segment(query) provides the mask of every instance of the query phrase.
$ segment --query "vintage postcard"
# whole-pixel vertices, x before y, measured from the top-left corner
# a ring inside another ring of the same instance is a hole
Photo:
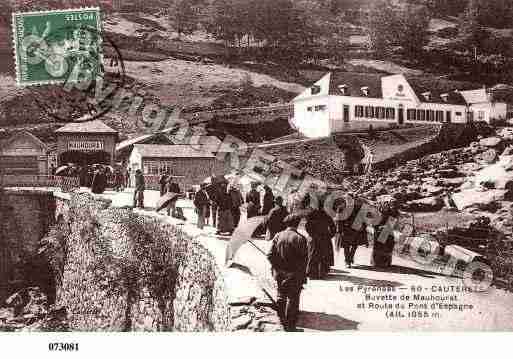
[[[506,1],[312,0],[254,0],[36,1],[8,0],[0,4],[0,332],[195,332],[272,333],[355,332],[512,332],[513,323],[513,5]],[[48,351],[80,351],[80,340],[48,342]]]

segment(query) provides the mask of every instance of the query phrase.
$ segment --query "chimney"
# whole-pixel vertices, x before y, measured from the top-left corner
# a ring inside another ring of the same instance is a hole
[[[319,94],[321,90],[321,87],[317,85],[313,85],[311,88],[311,93],[312,95]]]

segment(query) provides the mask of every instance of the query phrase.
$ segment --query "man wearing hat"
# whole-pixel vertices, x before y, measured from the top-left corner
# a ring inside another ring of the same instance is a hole
[[[283,231],[277,234],[273,239],[268,258],[272,266],[273,275],[277,283],[278,291],[277,305],[278,313],[286,331],[296,331],[297,316],[299,311],[300,295],[304,283],[306,283],[306,272],[308,257],[308,247],[307,240],[304,236],[297,232],[297,228],[300,222],[302,217],[295,215],[289,215],[285,220],[287,228]]]
[[[260,194],[257,189],[259,184],[256,182],[252,182],[251,185],[251,190],[246,194],[247,212],[247,217],[248,219],[259,215],[260,210],[261,206],[260,198]]]
[[[266,238],[268,240],[272,240],[276,234],[286,229],[286,224],[285,226],[284,219],[290,214],[287,210],[283,205],[283,199],[281,196],[277,196],[274,201],[275,206],[273,208],[269,213],[266,218],[265,223],[267,229]]]
[[[210,215],[210,202],[209,197],[205,189],[208,186],[204,183],[201,183],[199,191],[195,193],[193,202],[198,218],[197,224],[198,228],[203,229],[204,226],[207,219]]]
[[[135,175],[135,181],[134,202],[134,207],[144,208],[144,199],[145,181],[144,177],[140,169],[137,169]]]

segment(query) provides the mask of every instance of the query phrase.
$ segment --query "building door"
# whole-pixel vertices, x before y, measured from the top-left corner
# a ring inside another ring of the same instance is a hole
[[[343,121],[345,122],[349,122],[350,118],[349,119],[350,114],[350,112],[349,114],[350,109],[348,105],[344,105],[343,108]]]
[[[474,120],[474,112],[469,110],[467,113],[467,123],[473,122]]]
[[[446,121],[447,123],[451,123],[451,111],[446,111]]]
[[[404,109],[402,105],[399,105],[398,114],[398,124],[402,125],[404,122]]]

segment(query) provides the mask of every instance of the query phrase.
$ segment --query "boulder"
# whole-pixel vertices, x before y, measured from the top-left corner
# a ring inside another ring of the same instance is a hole
[[[505,189],[507,184],[513,180],[513,171],[509,170],[510,161],[502,160],[481,170],[477,173],[474,179],[475,183],[493,183],[495,189]]]
[[[436,171],[436,175],[441,178],[454,178],[462,177],[466,176],[462,173],[454,169],[442,169]]]
[[[444,187],[435,186],[429,185],[425,185],[422,187],[422,191],[428,194],[428,196],[436,196],[441,194],[445,191]]]
[[[483,168],[484,166],[481,164],[474,162],[467,162],[458,167],[460,171],[466,173],[471,173],[479,170]]]
[[[502,142],[503,141],[502,138],[498,137],[490,137],[482,139],[479,141],[479,145],[482,146],[490,148],[493,148],[499,146]]]
[[[439,197],[429,197],[423,199],[412,201],[407,202],[406,204],[402,206],[402,210],[409,212],[435,212],[440,210],[443,208],[444,204],[443,200]]]
[[[463,210],[467,208],[473,207],[486,206],[495,201],[503,200],[505,195],[508,192],[505,190],[501,190],[495,189],[484,191],[477,188],[473,188],[471,189],[467,189],[457,193],[452,193],[452,198],[456,206],[459,210]]]
[[[475,158],[477,162],[487,164],[491,164],[497,161],[498,159],[498,154],[496,150],[492,148],[493,149],[488,149],[488,150],[477,155],[476,156]]]
[[[503,156],[512,156],[513,154],[513,146],[509,145],[511,146],[506,147],[502,154],[500,155]]]
[[[440,185],[444,187],[455,188],[461,186],[466,180],[466,178],[462,177],[461,178],[445,179],[441,179],[439,182]]]
[[[231,324],[232,330],[239,330],[247,328],[251,322],[252,322],[253,318],[250,314],[245,314],[243,315],[238,317],[232,320]]]

